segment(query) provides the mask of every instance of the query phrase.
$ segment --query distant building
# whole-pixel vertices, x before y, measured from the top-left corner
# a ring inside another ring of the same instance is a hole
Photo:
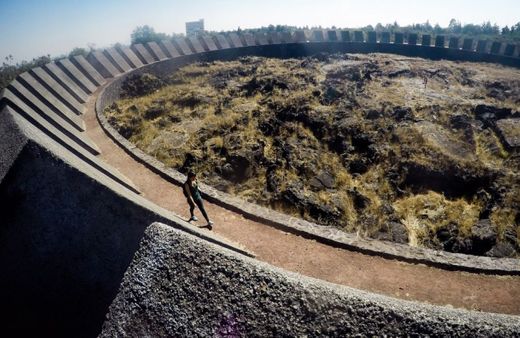
[[[198,35],[196,34],[204,32],[204,19],[199,19],[201,20],[190,22],[186,22],[186,35],[189,36]]]

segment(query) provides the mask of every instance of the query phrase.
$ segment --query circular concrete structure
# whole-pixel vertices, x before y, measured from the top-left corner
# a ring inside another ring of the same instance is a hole
[[[185,178],[179,173],[169,170],[125,141],[104,120],[102,109],[119,98],[120,86],[128,74],[142,72],[168,74],[191,62],[209,60],[229,60],[246,55],[286,58],[310,55],[321,52],[344,52],[359,53],[380,52],[439,59],[491,62],[520,68],[514,45],[502,46],[478,41],[475,51],[472,41],[465,40],[461,50],[457,39],[451,38],[447,49],[443,38],[437,37],[433,47],[429,36],[422,36],[421,45],[412,34],[405,45],[402,35],[396,34],[392,44],[388,33],[382,34],[379,43],[375,34],[368,34],[366,43],[363,32],[329,31],[298,32],[294,34],[244,35],[231,34],[199,38],[177,39],[92,52],[87,58],[79,56],[54,62],[22,74],[2,92],[0,123],[0,196],[5,223],[0,230],[0,266],[7,277],[0,282],[2,304],[12,310],[6,319],[7,331],[44,332],[60,335],[97,335],[110,305],[115,298],[103,335],[121,334],[148,315],[130,310],[146,303],[154,310],[161,300],[138,287],[142,278],[164,268],[188,281],[200,273],[211,280],[223,273],[232,285],[242,278],[256,284],[255,270],[274,290],[263,298],[236,285],[236,291],[212,284],[199,290],[193,301],[200,305],[211,295],[218,295],[221,304],[229,306],[238,299],[260,310],[243,314],[243,320],[261,317],[245,328],[259,334],[291,333],[315,335],[370,334],[488,335],[511,336],[520,330],[518,316],[496,315],[417,304],[332,285],[283,271],[247,257],[248,252],[224,239],[189,225],[177,216],[142,197],[134,183],[99,157],[100,149],[85,132],[84,114],[95,107],[101,124],[107,133],[133,157],[170,182],[179,183]],[[271,226],[341,248],[454,270],[462,270],[489,274],[520,275],[520,262],[515,259],[496,259],[444,253],[374,241],[362,241],[336,230],[289,217],[239,200],[209,187],[204,187],[205,196],[215,203]],[[211,252],[222,261],[222,267],[235,262],[236,270],[222,271],[203,262],[193,265],[190,272],[182,270],[184,254],[178,254],[175,262],[165,256],[163,268],[149,265],[154,240],[174,251],[179,243],[179,252]],[[154,319],[154,327],[142,327],[132,334],[215,334],[184,322]],[[273,318],[284,314],[289,288],[304,299],[303,309],[286,318],[285,328],[273,327],[271,331],[255,331]],[[156,225],[147,234],[138,255],[122,285],[122,278],[138,248],[146,227],[157,220],[180,230],[169,230]],[[186,289],[171,287],[165,276],[155,282],[181,297],[190,297]],[[319,313],[322,307],[331,314],[320,319],[319,325],[311,320],[296,323],[298,317]],[[184,308],[179,302],[170,316],[192,316],[193,304]],[[338,307],[331,298],[339,297],[350,306]],[[127,298],[129,290],[144,294],[138,299]],[[266,299],[271,305],[267,308],[260,304]]]

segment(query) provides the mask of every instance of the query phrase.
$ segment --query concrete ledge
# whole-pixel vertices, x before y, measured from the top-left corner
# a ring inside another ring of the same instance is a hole
[[[75,96],[72,95],[69,90],[66,89],[42,68],[38,67],[30,70],[29,73],[30,73],[45,86],[50,90],[54,92],[56,96],[62,98],[62,101],[68,105],[74,112],[75,114],[80,115],[85,112],[85,107],[83,104],[86,99],[81,99],[81,101]]]
[[[106,81],[100,73],[91,65],[90,66],[89,62],[81,55],[77,56],[74,56],[71,60],[71,62],[77,66],[83,73],[86,76],[97,86],[103,85]]]
[[[383,241],[362,239],[333,227],[320,225],[282,214],[267,208],[256,205],[219,191],[207,185],[202,185],[201,189],[204,197],[214,203],[274,227],[331,245],[361,252],[409,262],[425,264],[451,270],[460,270],[491,274],[520,275],[520,260],[511,258],[497,258],[466,255],[413,247]],[[143,152],[121,136],[117,131],[110,126],[103,114],[104,108],[119,98],[118,89],[125,77],[121,77],[109,84],[100,92],[96,106],[96,111],[99,122],[108,135],[135,159],[174,184],[180,185],[184,183],[186,177],[175,170],[167,168],[160,162]],[[296,44],[268,46],[278,48],[277,52],[272,51],[273,55],[289,57],[291,53],[310,53],[314,51],[323,49],[327,44],[317,43],[304,45]],[[188,57],[181,57],[176,59],[155,64],[154,68],[141,68],[141,72],[149,71],[160,76],[196,59]],[[218,52],[201,54],[206,56],[203,60],[210,60],[217,59],[221,56],[228,59],[241,55],[238,50],[245,54],[272,54],[266,52],[264,46],[235,49],[231,49],[232,56]],[[285,48],[291,47],[295,49],[289,53]],[[332,44],[328,47],[340,46],[341,43]],[[434,47],[414,46],[418,48],[436,48]],[[354,48],[361,44],[353,43]]]
[[[71,111],[74,107],[71,105],[59,95],[51,92],[34,77],[30,73],[26,72],[19,75],[18,79],[16,81],[22,85],[32,94],[39,98],[41,102],[45,104],[46,106],[72,125],[74,127],[80,131],[85,131],[85,126],[84,121],[78,115],[78,111]]]
[[[244,47],[240,38],[237,33],[232,32],[227,35],[227,36],[231,43],[234,48]]]
[[[118,69],[118,71],[122,73],[130,71],[132,67],[126,62],[122,55],[118,52],[116,48],[112,47],[105,50],[105,56],[110,59],[110,60]]]
[[[85,103],[88,99],[88,94],[81,88],[64,72],[54,63],[49,63],[43,66],[48,72],[52,76],[56,79],[58,83],[72,95],[80,103]]]
[[[147,48],[148,46],[149,51],[151,51],[156,61],[159,61],[164,60],[168,58],[162,50],[160,46],[154,41],[147,43]]]
[[[173,41],[173,43],[177,45],[179,50],[181,51],[183,55],[189,55],[193,53],[192,51],[186,42],[187,41],[183,38],[175,38]]]
[[[205,45],[205,49],[209,51],[213,51],[218,50],[218,49],[212,37],[204,36],[203,35],[202,40],[203,44]]]
[[[205,50],[200,42],[198,38],[194,37],[190,37],[186,40],[191,44],[192,50],[196,53],[201,53],[205,52]]]
[[[90,81],[67,57],[58,61],[59,66],[63,67],[66,71],[70,73],[70,77],[82,86],[86,93],[89,95],[95,92],[98,87]]]
[[[87,58],[90,63],[106,78],[110,78],[115,77],[124,71],[117,69],[115,65],[108,59],[102,51],[94,51],[89,54]]]
[[[143,64],[141,61],[133,51],[127,46],[122,46],[119,50],[122,56],[132,68],[138,68],[143,66]]]
[[[325,282],[285,271],[261,262],[243,257],[158,223],[147,228],[139,249],[125,275],[118,294],[111,306],[100,337],[129,336],[221,336],[225,333],[234,336],[253,336],[257,337],[284,336],[423,336],[511,337],[517,335],[520,329],[519,317],[452,309],[399,300]]]
[[[53,111],[37,98],[17,82],[14,82],[5,89],[3,98],[5,102],[18,112],[23,115],[41,128],[46,133],[51,137],[55,136],[63,139],[64,143],[70,140],[77,144],[77,146],[85,149],[95,155],[99,154],[99,148],[87,137],[81,132],[75,128],[67,121]],[[56,135],[52,134],[53,132],[60,133]]]
[[[230,47],[229,43],[224,35],[220,34],[219,34],[215,36],[216,40],[217,44],[218,42],[218,49],[226,49],[230,48]]]
[[[163,40],[160,42],[161,46],[167,51],[168,55],[169,53],[168,57],[173,58],[180,56],[180,54],[178,50],[175,47],[170,40]]]

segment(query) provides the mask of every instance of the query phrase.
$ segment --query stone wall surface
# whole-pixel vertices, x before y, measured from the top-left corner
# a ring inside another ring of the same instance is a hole
[[[519,317],[473,312],[419,304],[376,295],[324,282],[281,270],[257,261],[241,257],[216,246],[208,244],[181,232],[157,223],[148,228],[135,258],[126,273],[118,295],[112,304],[100,337],[124,337],[183,336],[198,337],[221,336],[228,337],[249,336],[253,337],[324,336],[338,337],[353,336],[397,336],[512,337],[518,334],[520,327]]]

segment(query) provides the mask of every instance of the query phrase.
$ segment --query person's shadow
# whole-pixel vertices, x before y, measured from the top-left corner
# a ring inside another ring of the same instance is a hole
[[[210,230],[212,230],[212,226],[210,224],[200,225],[195,224],[190,221],[190,219],[181,219],[188,223],[196,227],[201,229],[206,228]]]

